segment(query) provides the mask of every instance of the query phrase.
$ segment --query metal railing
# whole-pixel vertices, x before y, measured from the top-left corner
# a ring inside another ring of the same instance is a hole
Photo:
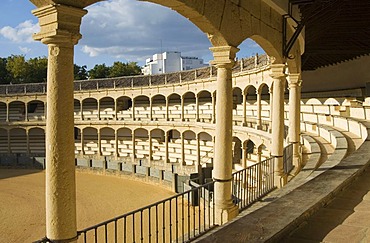
[[[237,172],[233,173],[232,187],[233,191],[233,199],[235,203],[239,208],[239,210],[243,210],[249,206],[253,203],[260,199],[268,193],[275,189],[274,180],[274,162],[273,158],[269,158]]]
[[[293,144],[290,144],[284,148],[283,155],[283,164],[284,172],[285,174],[289,174],[292,171],[293,167]]]
[[[213,195],[214,181],[206,184],[196,187],[184,192],[136,210],[111,219],[85,229],[78,231],[78,238],[77,242],[82,242],[86,243],[91,242],[122,242],[126,243],[137,242],[187,242],[198,237],[215,226],[215,219]],[[53,242],[45,238],[37,243]]]

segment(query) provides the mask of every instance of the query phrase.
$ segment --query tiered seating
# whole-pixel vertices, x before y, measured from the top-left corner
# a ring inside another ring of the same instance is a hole
[[[32,121],[33,120],[45,120],[45,113],[44,104],[40,103],[38,103],[36,109],[35,108],[34,112],[28,112],[28,120]]]
[[[33,154],[45,154],[45,138],[44,134],[36,134],[29,137],[29,143],[30,153]]]
[[[0,153],[8,153],[8,138],[7,131],[4,129],[0,129]]]
[[[16,153],[21,153],[26,154],[27,152],[27,143],[26,134],[25,130],[21,129],[13,129],[11,130],[10,131],[10,145],[11,153],[15,154]]]

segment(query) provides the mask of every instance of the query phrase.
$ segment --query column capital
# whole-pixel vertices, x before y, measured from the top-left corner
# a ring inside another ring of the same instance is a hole
[[[231,46],[218,46],[216,47],[211,47],[210,49],[213,54],[214,58],[215,59],[211,61],[211,64],[218,66],[226,66],[231,68],[234,65],[235,61],[236,54],[239,50],[238,48]]]
[[[41,41],[45,44],[67,44],[73,45],[77,44],[79,39],[81,39],[80,28],[82,18],[87,12],[86,10],[79,8],[72,7],[59,4],[52,4],[33,10],[32,12],[39,20],[39,24],[41,28],[40,32],[33,35],[33,39]]]
[[[287,80],[288,82],[289,88],[294,87],[301,86],[302,82],[301,78],[301,74],[299,73],[293,73],[295,74],[290,74],[287,76]]]
[[[286,76],[285,71],[285,64],[271,64],[270,67],[271,72],[270,75],[273,79],[280,79]]]

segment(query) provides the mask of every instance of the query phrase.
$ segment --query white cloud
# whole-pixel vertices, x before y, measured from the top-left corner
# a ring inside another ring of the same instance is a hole
[[[185,55],[190,55],[203,56],[208,54],[210,44],[206,36],[188,20],[177,13],[167,8],[155,4],[128,0],[115,0],[98,3],[88,8],[88,13],[83,19],[81,30],[83,38],[80,42],[82,51],[92,57],[107,55],[117,58],[133,61],[142,61],[156,53],[161,51],[161,41],[163,51],[172,50],[180,51]]]
[[[39,30],[39,25],[37,24],[33,24],[32,20],[28,20],[21,23],[17,26],[15,28],[8,26],[6,26],[0,29],[0,34],[4,37],[14,42],[19,43],[29,43],[33,41],[32,36],[32,34],[38,32]]]
[[[30,52],[32,50],[30,48],[26,47],[19,46],[19,50],[23,53],[26,54]]]

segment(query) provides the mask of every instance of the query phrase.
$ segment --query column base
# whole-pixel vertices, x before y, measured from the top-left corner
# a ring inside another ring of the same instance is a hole
[[[233,206],[227,209],[219,209],[216,205],[215,214],[215,224],[218,225],[222,225],[228,222],[234,218],[239,214],[239,207],[236,205],[231,205]]]
[[[287,184],[287,179],[288,179],[287,175],[283,173],[279,174],[275,172],[274,179],[275,185],[277,188],[281,188]]]
[[[293,156],[293,165],[294,167],[292,173],[294,175],[296,175],[301,171],[302,167],[302,160],[300,156],[299,155],[297,156]]]

